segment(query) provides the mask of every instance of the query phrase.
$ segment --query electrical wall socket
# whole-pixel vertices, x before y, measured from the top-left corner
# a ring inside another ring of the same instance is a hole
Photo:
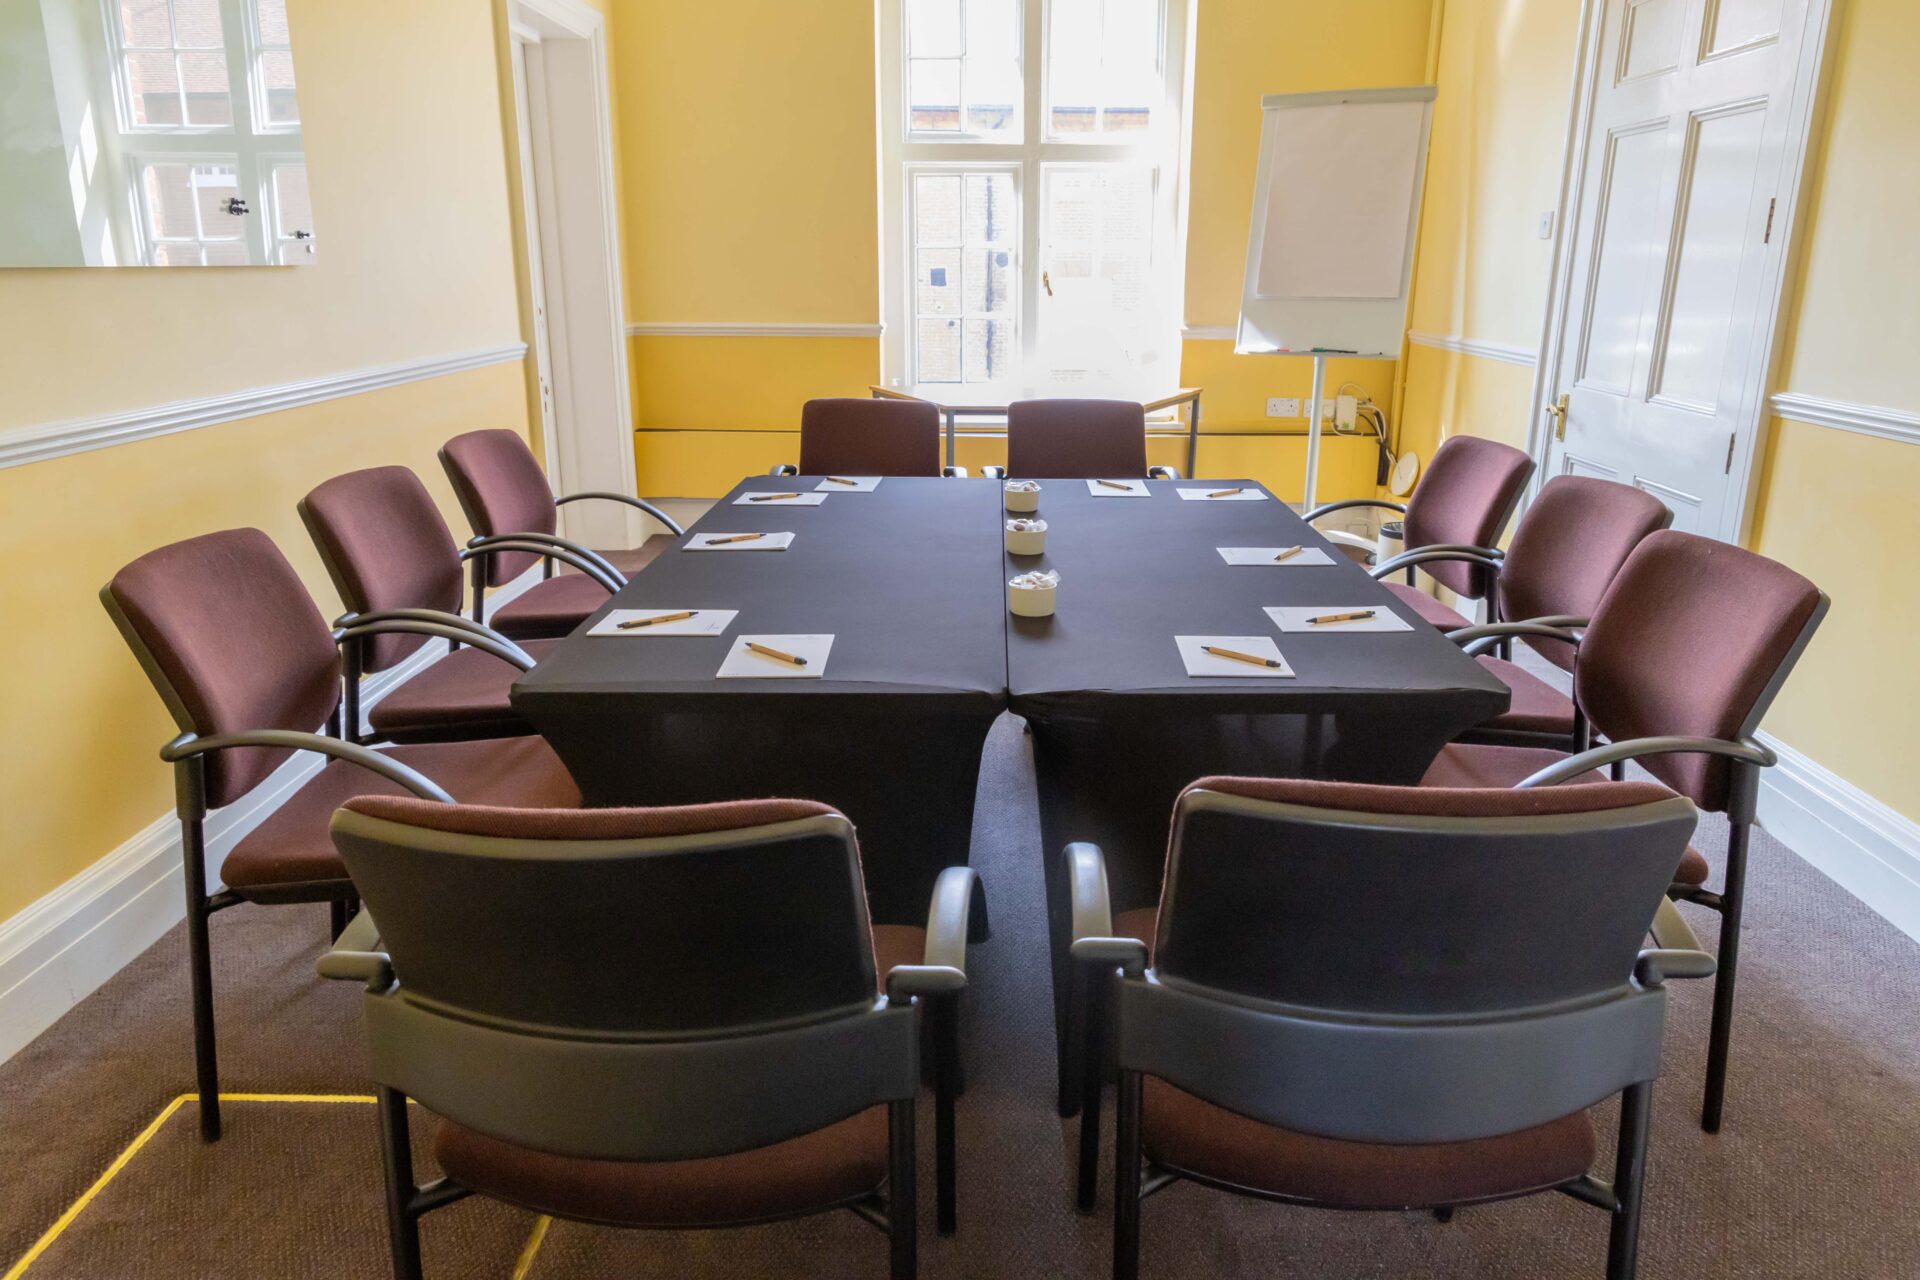
[[[1319,416],[1322,421],[1329,421],[1335,419],[1336,403],[1335,399],[1323,399],[1320,403],[1320,412]]]
[[[1267,400],[1266,416],[1270,418],[1296,418],[1301,416],[1301,398],[1292,398],[1272,397]]]

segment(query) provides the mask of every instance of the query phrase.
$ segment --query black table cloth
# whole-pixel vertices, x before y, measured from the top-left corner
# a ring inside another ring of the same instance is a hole
[[[513,687],[512,704],[546,737],[574,775],[589,805],[665,805],[783,795],[837,806],[858,829],[873,918],[882,923],[921,924],[938,870],[967,862],[981,747],[1006,698],[999,485],[985,480],[887,478],[871,493],[834,493],[820,506],[732,505],[742,492],[812,492],[820,477],[759,477],[745,481]],[[821,679],[715,679],[723,658],[742,634],[831,633],[836,637]],[[613,608],[738,609],[724,637],[593,637],[586,628]],[[680,548],[707,533],[792,531],[796,537],[787,551],[687,551]]]
[[[1446,741],[1508,707],[1509,690],[1278,501],[1185,501],[1178,488],[1257,488],[1253,481],[1148,481],[1150,498],[1095,497],[1080,480],[1047,480],[1037,513],[1049,522],[1045,556],[1005,556],[1006,577],[1038,567],[1060,572],[1054,617],[1008,619],[1009,703],[1032,727],[1058,1001],[1063,1001],[1067,917],[1062,855],[1067,842],[1090,841],[1103,848],[1114,910],[1152,906],[1158,899],[1173,803],[1182,788],[1201,776],[1241,774],[1414,784]],[[1296,673],[1293,678],[1190,678],[1178,651],[1175,635],[1269,635]],[[1282,634],[1263,610],[1267,606],[1364,607],[1393,612],[1413,624],[1408,633]],[[1325,550],[1334,563],[1327,566],[1231,566],[1215,548],[1296,545]]]

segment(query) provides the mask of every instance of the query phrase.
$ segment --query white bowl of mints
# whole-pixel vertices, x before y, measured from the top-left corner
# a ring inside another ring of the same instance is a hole
[[[1034,556],[1044,554],[1046,547],[1047,522],[1043,519],[1016,517],[1005,522],[1005,546],[1008,554],[1018,556]]]
[[[1025,617],[1045,617],[1054,615],[1059,574],[1052,571],[1032,571],[1008,580],[1008,606],[1013,615]]]
[[[1004,486],[1004,502],[1006,511],[1014,513],[1030,513],[1038,510],[1041,487],[1037,482],[1029,480],[1007,481]]]

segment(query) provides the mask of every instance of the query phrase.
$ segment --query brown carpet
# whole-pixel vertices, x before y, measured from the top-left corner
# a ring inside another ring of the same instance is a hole
[[[1911,1191],[1920,1181],[1920,948],[1772,840],[1759,838],[1726,1131],[1710,1138],[1696,1127],[1707,990],[1676,984],[1666,1076],[1658,1093],[1641,1275],[1648,1277],[1920,1277],[1920,1222]],[[383,1277],[386,1267],[373,1110],[366,1102],[232,1102],[227,1137],[212,1149],[197,1143],[192,1102],[177,1110],[24,1274],[34,1280],[157,1280],[161,1277]],[[972,1079],[960,1113],[961,1235],[940,1240],[923,1203],[923,1274],[929,1277],[1102,1277],[1108,1268],[1109,1187],[1095,1216],[1076,1216],[1069,1195],[1073,1126],[1054,1117],[1037,823],[1027,740],[1007,718],[989,740],[973,852],[989,886],[996,937],[975,951],[965,1034]],[[0,1070],[0,1266],[22,1255],[191,1082],[181,930],[175,930]],[[1350,1214],[1276,1207],[1179,1185],[1144,1206],[1145,1277],[1599,1277],[1607,1225],[1601,1213],[1556,1195],[1466,1210],[1444,1226],[1425,1214]],[[326,914],[319,908],[239,908],[213,922],[225,1088],[231,1093],[365,1094],[355,988],[314,978]],[[733,1232],[641,1234],[554,1223],[524,1273],[530,1277],[878,1277],[885,1274],[885,1239],[847,1213]],[[427,1273],[437,1279],[513,1276],[536,1226],[533,1215],[473,1199],[425,1219]],[[1711,858],[1724,845],[1719,822],[1707,820],[1700,841]]]

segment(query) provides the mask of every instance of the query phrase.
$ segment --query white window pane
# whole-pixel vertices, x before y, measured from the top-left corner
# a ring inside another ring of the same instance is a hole
[[[171,27],[166,0],[120,0],[121,39],[123,47],[170,48],[172,44]]]
[[[922,246],[957,246],[961,244],[961,178],[957,175],[936,175],[925,174],[916,176],[914,195],[915,223],[915,244]]]
[[[916,314],[923,316],[957,316],[961,314],[961,272],[963,251],[954,248],[922,250],[916,255]]]
[[[146,126],[176,125],[182,122],[176,61],[172,52],[162,53],[129,53],[126,58],[127,80],[127,97],[133,124]]]
[[[194,213],[194,197],[190,179],[190,166],[183,164],[151,163],[144,166],[142,178],[151,235],[157,238],[197,238],[199,232]]]
[[[1109,246],[1118,241],[1143,242],[1150,238],[1153,212],[1151,177],[1136,171],[1111,174],[1104,183],[1100,205],[1103,217],[1102,226],[1103,239]]]
[[[211,242],[206,246],[205,263],[210,266],[245,266],[250,264],[249,252],[244,242],[236,241]]]
[[[964,257],[964,303],[966,314],[973,315],[985,313],[1011,315],[1016,303],[1012,293],[1012,254],[1010,250],[988,247],[966,249]]]
[[[218,49],[225,46],[219,0],[174,0],[174,36],[176,47],[183,48]]]
[[[223,52],[189,52],[179,54],[180,70],[186,92],[188,123],[196,126],[229,125],[233,122],[226,61]]]
[[[1146,68],[1150,73],[1158,61],[1160,0],[1104,0],[1105,18],[1102,30],[1103,61],[1108,68]]]
[[[301,231],[313,232],[313,221],[306,165],[302,164],[284,164],[275,167],[273,174],[274,197],[278,234],[284,238]]]
[[[163,243],[155,245],[152,252],[152,260],[155,266],[198,266],[203,264],[202,252],[198,243],[189,242],[185,243]]]
[[[967,130],[976,134],[1008,134],[1018,127],[1023,92],[1019,64],[1011,60],[989,60],[969,56],[965,65],[968,111]]]
[[[921,383],[958,383],[961,376],[961,322],[958,318],[946,319],[922,319],[917,324],[915,349],[916,365],[914,380]]]
[[[971,59],[1015,61],[1019,55],[1020,33],[1020,5],[1018,0],[966,0],[966,55]]]
[[[960,63],[956,60],[914,60],[908,65],[910,127],[917,131],[958,132],[960,128]]]
[[[908,29],[909,56],[915,58],[957,58],[964,52],[962,41],[960,0],[909,0],[907,17]]]
[[[1055,0],[1051,3],[1048,60],[1049,127],[1055,133],[1090,133],[1098,128],[1098,107],[1101,96],[1101,0]]]
[[[236,238],[244,235],[243,215],[227,213],[228,202],[240,195],[236,171],[229,166],[194,165],[191,178],[200,215],[201,234],[203,239]]]
[[[298,114],[292,56],[289,51],[266,51],[260,55],[259,67],[269,122],[276,124],[292,124],[298,122]]]
[[[965,243],[972,245],[1004,245],[1012,242],[1017,226],[1018,208],[1012,175],[999,173],[995,174],[974,174],[966,176],[965,219]]]
[[[257,24],[262,45],[269,46],[286,46],[290,44],[290,40],[284,0],[255,0],[255,9],[257,16]]]
[[[1013,374],[1013,342],[1014,324],[1005,320],[968,319],[963,322],[962,381],[969,383],[979,383],[1005,379]]]

